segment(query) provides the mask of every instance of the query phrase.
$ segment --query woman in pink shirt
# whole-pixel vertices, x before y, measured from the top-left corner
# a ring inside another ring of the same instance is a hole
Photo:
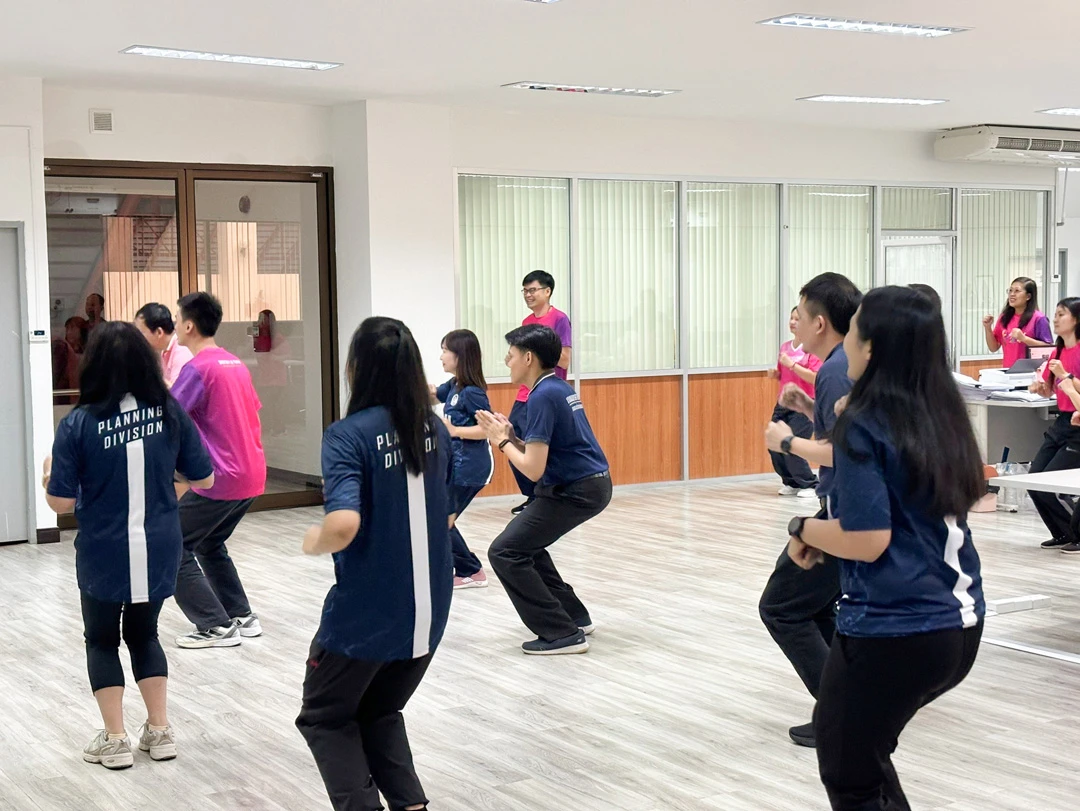
[[[1056,396],[1059,415],[1047,431],[1042,446],[1031,463],[1030,472],[1035,473],[1080,468],[1080,428],[1071,424],[1080,404],[1080,393],[1073,377],[1080,374],[1080,298],[1070,297],[1059,301],[1054,314],[1054,329],[1058,336],[1056,347],[1039,380],[1031,386],[1031,391],[1047,397]],[[1031,497],[1044,523],[1051,534],[1051,538],[1041,544],[1045,549],[1057,549],[1069,553],[1080,552],[1080,543],[1070,527],[1070,513],[1057,493],[1030,492]]]
[[[795,384],[810,397],[814,398],[814,382],[822,361],[807,352],[790,339],[781,346],[776,369],[768,371],[770,377],[779,379],[780,393],[789,384]],[[805,460],[795,455],[770,452],[774,469],[781,478],[783,485],[778,492],[780,496],[795,496],[811,499],[816,497],[815,489],[818,481]],[[813,433],[813,424],[804,414],[785,408],[778,402],[772,414],[771,422],[783,422],[790,426],[795,436],[809,439]],[[794,336],[798,320],[797,309],[792,309],[789,320],[789,328]]]
[[[1007,301],[996,323],[992,315],[986,315],[983,319],[986,343],[991,352],[1003,349],[1003,364],[1006,369],[1010,368],[1016,361],[1030,356],[1030,348],[1053,346],[1053,340],[1048,319],[1038,308],[1036,281],[1026,277],[1017,277],[1010,285]]]

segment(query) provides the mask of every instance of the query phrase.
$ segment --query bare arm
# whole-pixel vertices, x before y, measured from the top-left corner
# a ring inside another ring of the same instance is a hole
[[[560,358],[557,364],[558,367],[568,371],[570,366],[572,351],[572,347],[564,347],[561,352]]]
[[[817,376],[817,372],[799,364],[796,364],[791,367],[793,372],[801,379],[808,383],[813,384],[816,380]]]
[[[326,515],[321,526],[313,526],[306,533],[303,542],[304,554],[317,555],[340,552],[351,544],[360,530],[360,513],[352,510],[336,510]]]
[[[795,437],[791,443],[792,454],[800,457],[812,464],[828,466],[833,467],[833,447],[830,441],[820,441],[813,439],[806,439]]]
[[[993,327],[993,318],[989,316],[989,322],[985,317],[983,322],[984,326],[984,335],[988,349],[992,352],[998,351],[1001,347],[1001,345],[995,337]]]
[[[802,539],[805,544],[840,559],[859,561],[871,563],[877,560],[887,549],[891,541],[891,529],[848,532],[842,529],[839,520],[826,520],[812,519],[806,521],[803,530]]]

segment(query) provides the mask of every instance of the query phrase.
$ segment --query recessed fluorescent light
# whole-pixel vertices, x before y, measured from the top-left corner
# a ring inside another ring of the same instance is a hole
[[[239,55],[232,54],[175,49],[148,46],[134,45],[120,52],[126,54],[197,61],[222,62],[322,71],[340,67],[342,63],[325,62]]]
[[[838,198],[864,198],[869,197],[869,193],[849,193],[827,192],[810,192],[809,196],[829,197]]]
[[[882,104],[925,106],[945,103],[947,100],[935,99],[926,99],[879,97],[872,97],[837,95],[819,95],[797,99],[801,101],[839,103]]]
[[[566,85],[550,83],[522,81],[502,86],[507,88],[575,93],[614,95],[653,98],[665,96],[681,92],[677,90],[651,89]]]
[[[790,14],[762,21],[758,24],[820,30],[827,30],[935,38],[970,30],[969,28],[867,21],[855,19],[834,18],[803,14]]]
[[[1080,108],[1073,108],[1066,107],[1062,108],[1056,108],[1037,111],[1040,113],[1056,115],[1075,116],[1080,116]]]

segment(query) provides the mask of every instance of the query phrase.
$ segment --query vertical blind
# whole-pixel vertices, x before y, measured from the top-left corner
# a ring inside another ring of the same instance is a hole
[[[882,189],[881,213],[881,230],[903,230],[907,231],[934,230],[946,231],[952,229],[952,190],[944,188],[886,187]]]
[[[766,365],[775,360],[778,310],[776,301],[779,283],[779,187],[771,184],[727,184],[687,183],[686,200],[687,343],[685,361],[690,369]]]
[[[823,272],[835,272],[846,276],[863,291],[872,285],[872,188],[865,186],[820,186],[794,185],[789,187],[788,205],[789,273],[786,306],[791,307],[798,303],[798,291],[809,280]]]
[[[526,274],[539,268],[553,274],[556,284],[552,301],[560,310],[570,312],[569,180],[563,179],[463,175],[459,178],[460,326],[475,331],[483,351],[485,376],[506,377],[504,335],[519,324],[528,313],[521,295],[521,281]],[[574,324],[576,346],[579,331]]]
[[[960,265],[963,281],[959,288],[961,316],[959,345],[961,357],[988,354],[982,323],[983,315],[1000,313],[1005,302],[1009,285],[1014,278],[1024,276],[1034,279],[1039,285],[1039,309],[1052,311],[1054,303],[1045,300],[1047,191],[966,189],[961,192]]]
[[[581,372],[618,372],[671,369],[677,368],[677,184],[673,182],[584,180],[579,182],[579,297],[575,310],[575,363]]]

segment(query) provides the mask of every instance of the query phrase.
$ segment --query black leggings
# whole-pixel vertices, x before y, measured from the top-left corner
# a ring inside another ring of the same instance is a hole
[[[125,680],[119,653],[122,626],[122,637],[129,651],[136,683],[150,677],[164,677],[168,675],[167,661],[157,636],[157,623],[162,601],[133,604],[102,602],[82,592],[81,600],[89,677],[93,693],[108,687],[125,686]]]

